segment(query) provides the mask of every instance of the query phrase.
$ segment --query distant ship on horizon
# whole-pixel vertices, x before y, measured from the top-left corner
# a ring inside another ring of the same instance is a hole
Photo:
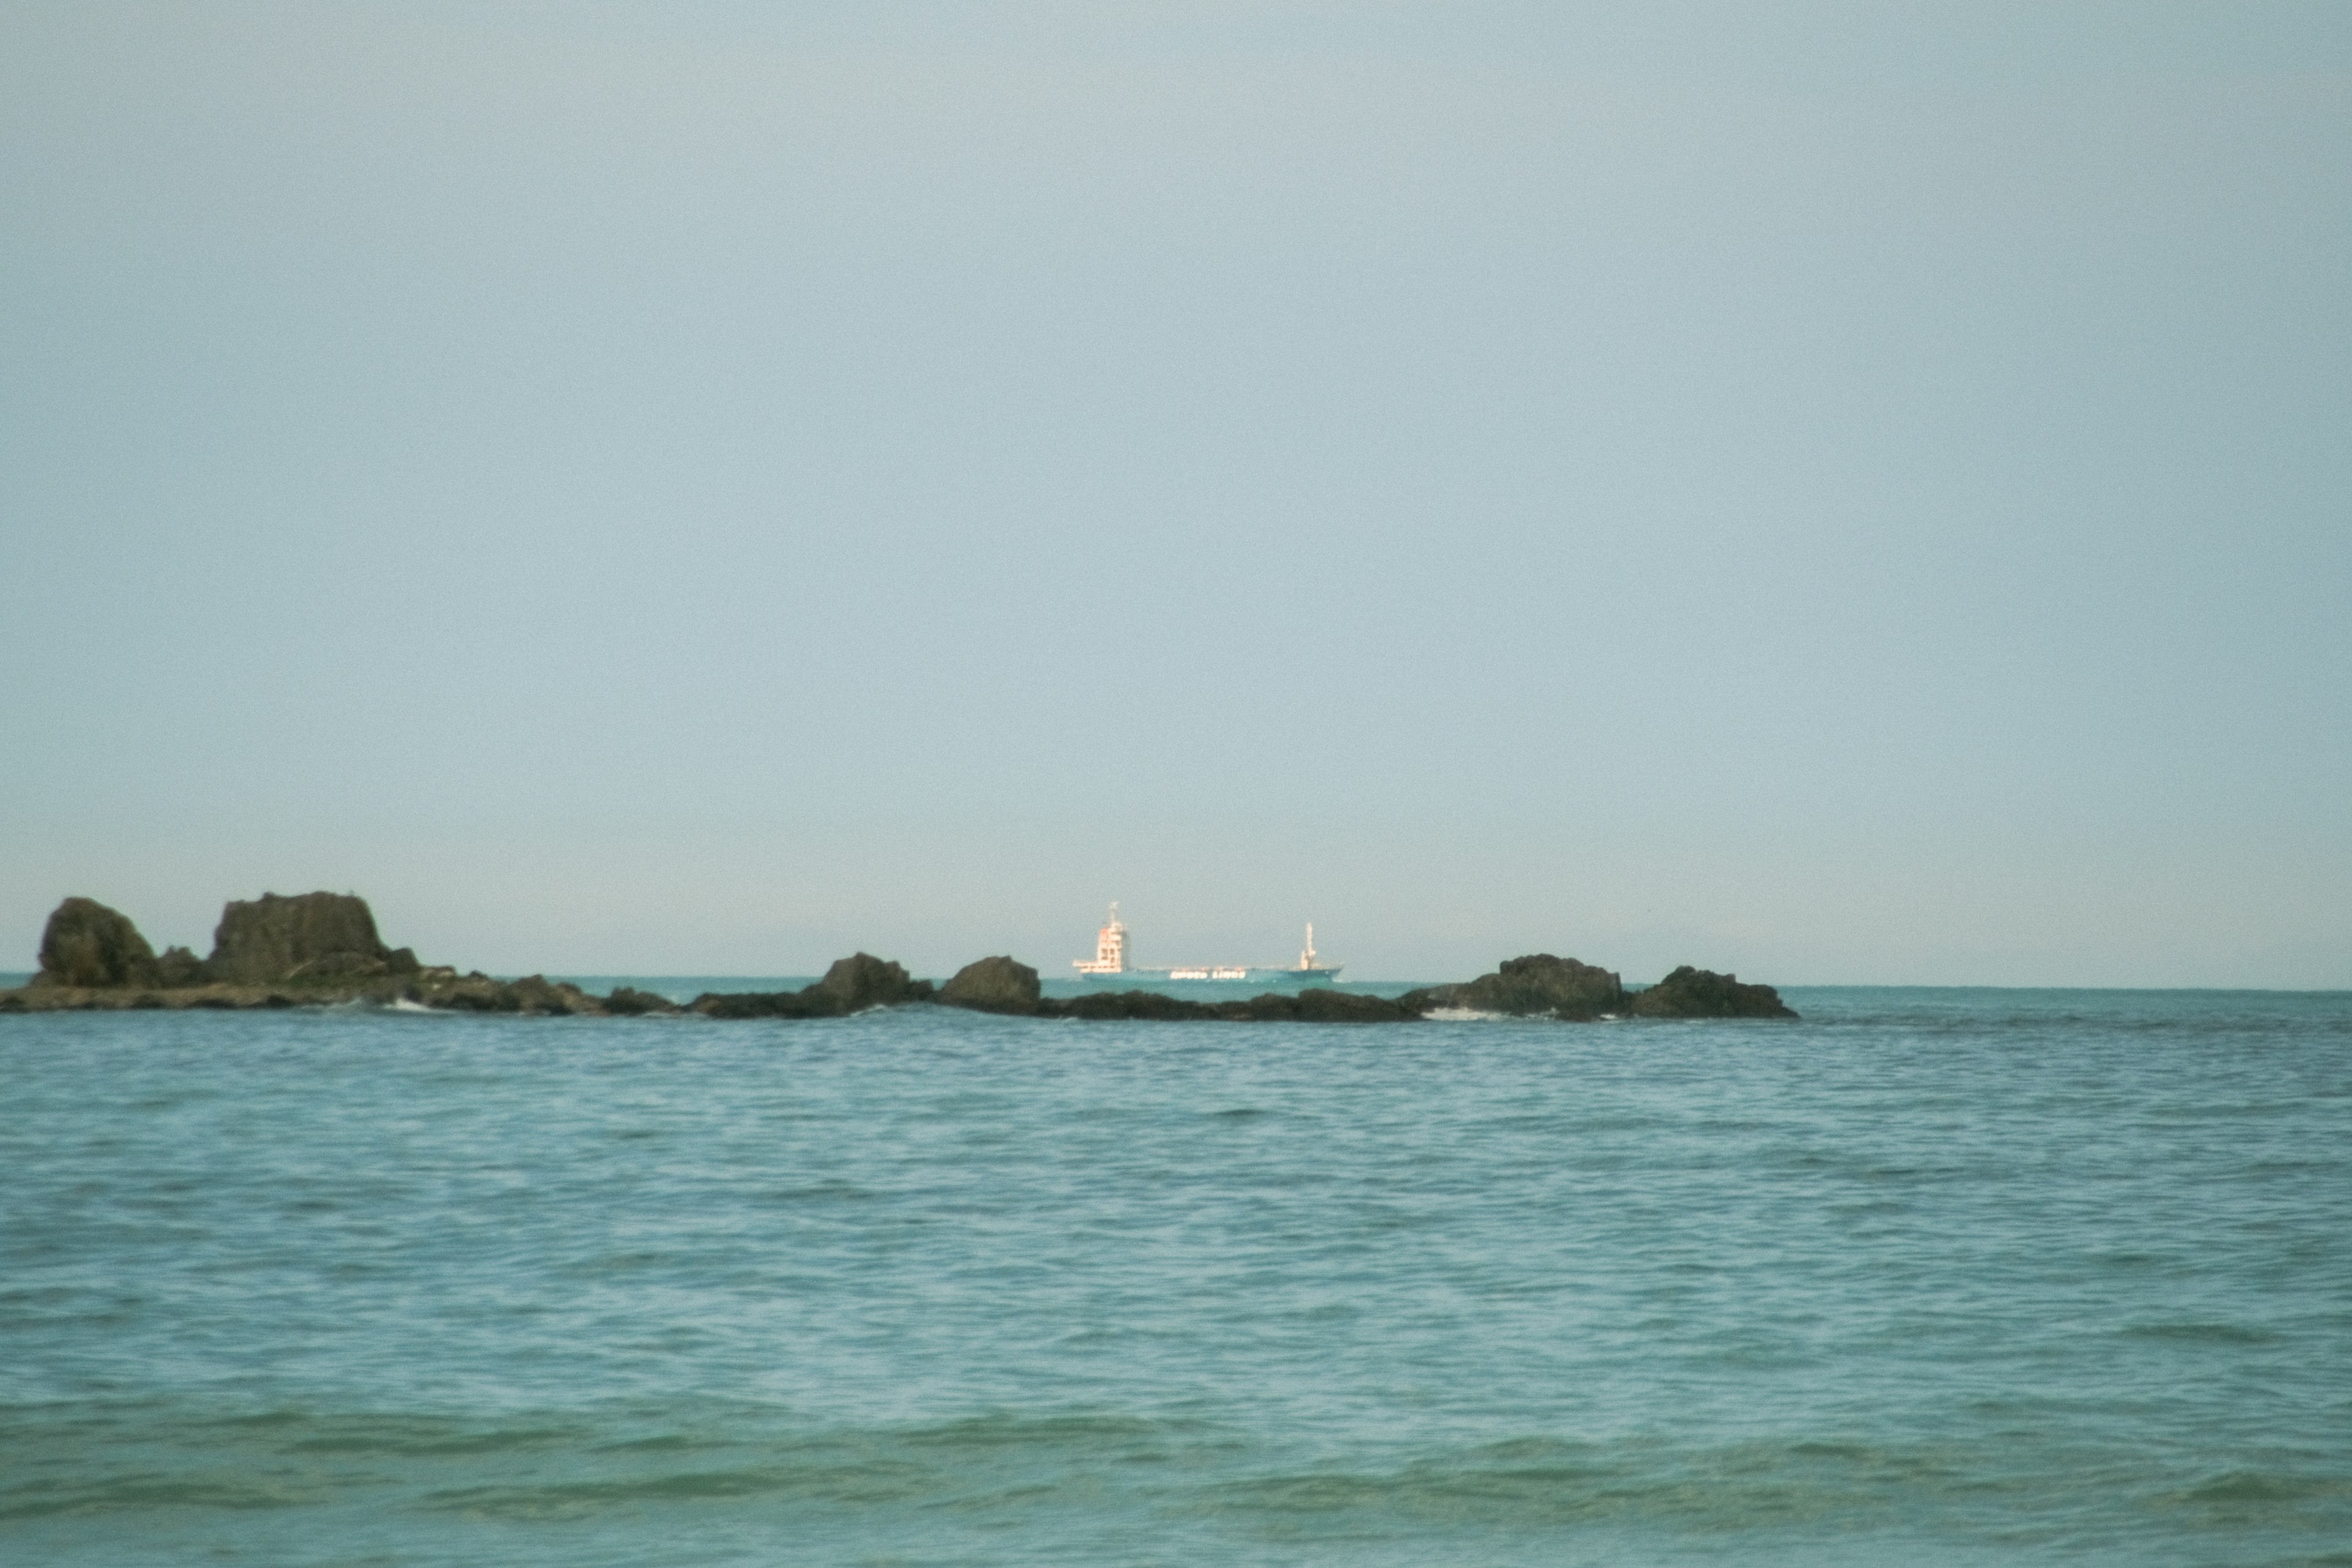
[[[1073,960],[1074,968],[1085,978],[1129,974],[1153,975],[1171,980],[1226,982],[1248,980],[1253,977],[1336,980],[1343,965],[1323,963],[1315,949],[1311,921],[1305,927],[1305,943],[1295,964],[1286,966],[1196,965],[1157,967],[1129,964],[1127,952],[1128,929],[1119,918],[1118,902],[1112,902],[1107,921],[1098,931],[1094,958]]]

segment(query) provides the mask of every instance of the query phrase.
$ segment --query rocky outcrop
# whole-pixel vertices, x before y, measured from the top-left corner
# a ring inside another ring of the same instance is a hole
[[[356,980],[416,972],[418,966],[412,952],[389,949],[381,942],[369,907],[361,897],[320,891],[289,898],[265,893],[259,900],[229,901],[216,928],[214,952],[204,966],[215,981],[230,984],[263,984],[289,980]]]
[[[947,982],[937,998],[945,1005],[979,1011],[1012,1015],[1035,1015],[1042,996],[1038,971],[1008,956],[992,956],[967,964]]]
[[[1074,997],[1044,1000],[1040,1005],[1039,1016],[1096,1020],[1120,1020],[1192,1021],[1221,1017],[1216,1005],[1191,1001],[1151,991],[1136,990],[1124,992],[1087,992]]]
[[[617,1016],[638,1016],[651,1015],[675,1016],[683,1011],[677,1004],[663,996],[625,985],[616,988],[604,999],[603,1009],[608,1015]]]
[[[205,965],[184,946],[171,946],[157,960],[160,984],[167,988],[184,988],[206,984],[211,978]]]
[[[838,1017],[870,1008],[933,1000],[936,992],[929,982],[912,979],[902,965],[861,952],[835,962],[819,981],[794,993],[705,993],[689,1005],[691,1011],[717,1019]]]
[[[902,965],[861,952],[835,962],[812,989],[832,1001],[837,1012],[845,1015],[876,1006],[886,1006],[931,999],[935,990],[929,982],[913,980]]]
[[[688,1005],[688,1011],[714,1019],[795,1018],[801,1019],[839,1016],[830,998],[819,994],[814,985],[798,991],[773,993],[703,993]]]
[[[39,949],[39,971],[32,984],[43,987],[156,986],[162,984],[161,969],[152,948],[127,916],[88,898],[68,897],[47,917]]]
[[[1765,984],[1738,983],[1735,975],[1718,973],[1683,964],[1658,984],[1632,996],[1628,1009],[1633,1016],[1661,1018],[1795,1018],[1799,1016],[1783,1003],[1774,988]]]
[[[0,1013],[124,1008],[271,1008],[351,1003],[408,1004],[454,1011],[519,1016],[643,1016],[687,1011],[713,1019],[840,1017],[871,1008],[934,1001],[977,1011],[1056,1019],[1335,1023],[1408,1022],[1446,1010],[1582,1021],[1618,1015],[1640,1018],[1795,1018],[1774,988],[1684,965],[1652,988],[1629,994],[1614,972],[1545,953],[1523,955],[1471,982],[1419,989],[1396,999],[1325,989],[1267,993],[1244,1000],[1205,1002],[1142,990],[1045,997],[1036,970],[1002,954],[965,965],[941,989],[910,976],[902,965],[861,952],[835,963],[819,981],[793,993],[706,993],[684,1010],[666,998],[623,985],[603,999],[537,974],[512,981],[419,965],[411,950],[384,947],[363,899],[318,891],[292,898],[271,894],[226,906],[209,961],[176,946],[159,958],[127,917],[88,898],[67,898],[50,916],[41,939],[39,975],[23,990],[0,992]]]
[[[1497,971],[1466,983],[1419,989],[1399,999],[1418,1015],[1450,1008],[1517,1016],[1551,1016],[1571,1021],[1590,1021],[1624,1010],[1628,999],[1617,973],[1576,961],[1539,952],[1503,962]]]

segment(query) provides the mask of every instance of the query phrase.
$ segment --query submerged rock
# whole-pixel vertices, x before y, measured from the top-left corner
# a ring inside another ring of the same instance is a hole
[[[215,932],[214,952],[205,966],[215,980],[228,983],[267,983],[292,979],[353,979],[415,971],[415,956],[401,949],[402,969],[394,969],[395,952],[381,942],[370,910],[363,898],[321,891],[290,897],[265,893],[259,900],[229,901]]]
[[[710,1018],[725,1020],[761,1018],[816,1018],[840,1016],[831,998],[820,994],[814,985],[799,991],[773,993],[705,993],[694,999],[688,1010]]]
[[[1368,994],[1342,993],[1327,989],[1307,989],[1297,994],[1295,999],[1297,1021],[1307,1023],[1341,1023],[1351,1024],[1413,1021],[1421,1017],[1418,1010],[1406,1008],[1400,1001]]]
[[[39,949],[39,971],[32,984],[47,987],[158,986],[163,983],[160,966],[151,946],[128,917],[93,900],[69,896],[47,917]]]
[[[1741,983],[1734,976],[1682,965],[1657,984],[1633,995],[1628,1009],[1634,1016],[1685,1018],[1795,1018],[1799,1016],[1783,1003],[1773,986]]]
[[[1398,1000],[1418,1016],[1433,1010],[1454,1008],[1517,1016],[1548,1016],[1573,1021],[1590,1021],[1624,1009],[1628,999],[1617,973],[1579,962],[1540,952],[1502,962],[1497,971],[1469,982],[1415,990]]]
[[[1045,998],[1036,1009],[1040,1016],[1100,1020],[1348,1023],[1412,1022],[1420,1013],[1400,1002],[1367,994],[1350,994],[1327,989],[1311,989],[1295,993],[1269,992],[1245,999],[1210,1003],[1194,1001],[1151,991],[1091,992],[1072,998]]]
[[[1040,1016],[1100,1020],[1138,1019],[1165,1021],[1189,1021],[1223,1017],[1217,1005],[1197,1003],[1150,991],[1134,990],[1123,992],[1089,992],[1069,998],[1043,999],[1037,1011]]]
[[[991,956],[966,965],[946,983],[937,998],[945,1005],[986,1012],[1017,1015],[1034,1015],[1042,999],[1038,971],[1008,956]]]

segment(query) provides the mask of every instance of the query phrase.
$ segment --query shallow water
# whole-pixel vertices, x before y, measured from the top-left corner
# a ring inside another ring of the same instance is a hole
[[[59,1563],[2352,1563],[2352,994],[1792,990],[1802,1024],[1293,1026],[1029,1023],[919,1007],[824,1023],[502,1019],[377,1013],[45,1015],[0,1019],[0,1562]]]

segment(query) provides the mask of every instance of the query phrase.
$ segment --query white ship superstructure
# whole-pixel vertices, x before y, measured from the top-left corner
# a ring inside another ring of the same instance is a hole
[[[1119,974],[1127,972],[1126,951],[1127,929],[1118,918],[1118,904],[1115,901],[1110,904],[1108,921],[1098,931],[1096,954],[1093,960],[1073,960],[1076,968],[1082,974]]]
[[[1118,903],[1110,904],[1108,920],[1098,931],[1095,957],[1072,961],[1075,969],[1084,977],[1148,974],[1176,981],[1241,982],[1254,977],[1326,980],[1336,979],[1342,966],[1322,962],[1315,951],[1312,923],[1307,924],[1305,944],[1295,965],[1275,967],[1225,964],[1196,964],[1158,968],[1129,963],[1128,957],[1128,929],[1119,919]]]
[[[1313,926],[1309,921],[1305,928],[1304,945],[1297,963],[1287,973],[1295,974],[1323,978],[1333,978],[1339,973],[1340,965],[1324,965],[1320,963],[1314,945]]]

